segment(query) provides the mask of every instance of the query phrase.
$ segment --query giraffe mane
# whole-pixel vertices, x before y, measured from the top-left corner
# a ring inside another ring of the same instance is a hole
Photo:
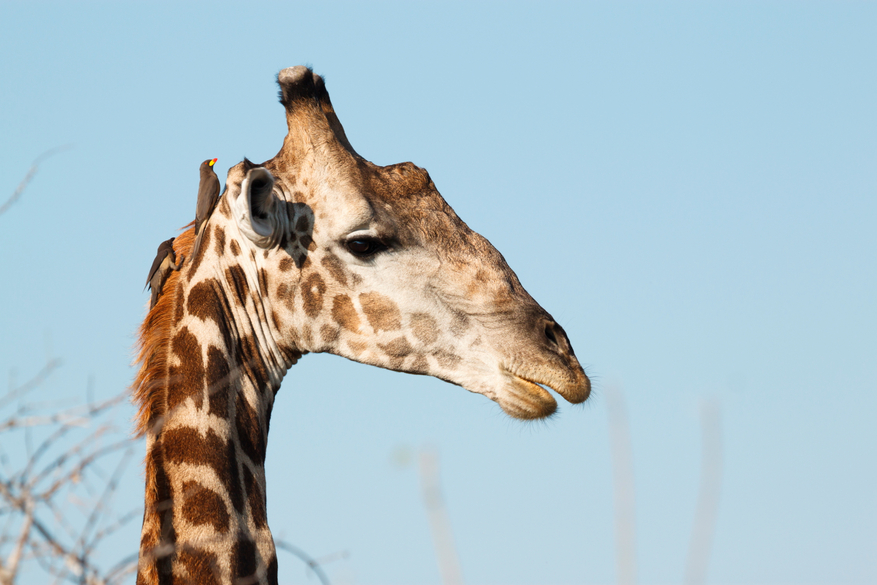
[[[135,432],[137,436],[142,436],[150,426],[164,416],[166,409],[166,403],[163,391],[167,383],[169,347],[177,302],[177,287],[182,270],[173,270],[163,286],[157,302],[148,313],[138,330],[135,365],[139,364],[139,370],[131,386],[133,402],[139,407],[135,419]],[[195,242],[194,221],[182,228],[184,231],[174,239],[173,246],[177,259],[182,254],[188,262]]]

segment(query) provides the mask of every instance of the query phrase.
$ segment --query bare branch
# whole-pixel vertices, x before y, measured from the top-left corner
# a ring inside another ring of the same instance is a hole
[[[101,515],[107,511],[107,505],[115,491],[121,478],[123,472],[131,458],[133,451],[130,445],[130,441],[125,441],[128,448],[123,456],[120,460],[112,476],[106,485],[102,495],[97,501],[82,531],[77,547],[81,549],[82,556],[88,555],[99,541],[99,539],[95,539],[89,543],[88,536],[95,528]]]
[[[702,446],[701,475],[700,487],[686,568],[684,584],[697,585],[705,583],[711,547],[715,532],[721,491],[723,460],[721,409],[717,400],[711,400],[701,404]]]
[[[15,579],[25,546],[28,541],[33,522],[33,514],[34,514],[32,502],[25,503],[24,518],[17,541],[9,557],[6,562],[6,566],[2,576],[4,582],[12,583]]]
[[[139,551],[127,556],[112,567],[109,570],[106,574],[106,581],[108,585],[112,585],[116,583],[121,583],[124,578],[136,572],[138,565]]]
[[[32,378],[17,388],[11,388],[7,394],[0,398],[0,410],[13,401],[22,397],[29,392],[43,383],[54,370],[61,366],[62,361],[58,358],[54,358],[47,361],[46,365]]]
[[[291,544],[279,539],[275,539],[275,547],[278,549],[284,550],[294,555],[304,562],[317,576],[323,585],[330,585],[330,582],[328,578],[318,562],[312,558],[299,548]]]
[[[617,582],[621,585],[632,585],[636,583],[637,571],[635,540],[635,498],[631,440],[626,402],[619,386],[609,386],[606,393],[606,402],[609,418],[610,441],[613,465],[615,512],[617,569]]]
[[[130,398],[127,391],[100,402],[93,401],[90,381],[84,402],[60,408],[56,404],[19,404],[7,417],[0,416],[0,434],[7,445],[21,444],[21,436],[32,431],[35,447],[27,458],[21,449],[11,452],[0,469],[0,585],[11,585],[26,578],[30,582],[78,583],[88,585],[114,585],[129,581],[140,563],[178,553],[180,544],[165,544],[147,552],[133,551],[107,570],[97,562],[97,553],[110,536],[143,514],[142,507],[116,517],[110,508],[134,454],[133,439],[113,424],[116,407]],[[14,386],[0,400],[0,408],[8,407],[42,384],[60,362],[50,359],[44,368],[25,384]],[[330,583],[320,563],[293,545],[278,539],[275,546],[298,557],[326,585]],[[35,571],[41,578],[30,577]]]
[[[3,215],[20,197],[29,183],[35,175],[41,162],[46,159],[65,150],[72,148],[72,145],[65,145],[48,150],[35,159],[24,177],[8,200],[0,206],[0,215]]]
[[[463,579],[450,522],[441,488],[438,455],[434,449],[426,448],[421,451],[419,467],[423,500],[429,519],[442,581],[446,585],[463,583]]]
[[[135,517],[138,511],[129,512],[120,518],[113,518],[109,506],[133,454],[133,439],[113,424],[114,409],[128,399],[128,391],[96,403],[88,390],[85,402],[53,411],[54,406],[19,405],[11,414],[0,420],[0,430],[6,444],[20,443],[23,436],[33,432],[37,448],[27,457],[21,452],[5,458],[0,473],[0,549],[0,585],[11,585],[18,579],[40,570],[44,582],[108,585],[108,576],[95,561],[95,553],[105,539]],[[61,363],[50,359],[38,374],[21,386],[14,386],[1,399],[0,408],[8,406],[45,382],[47,375]],[[112,464],[112,473],[106,474],[102,469],[104,462]]]

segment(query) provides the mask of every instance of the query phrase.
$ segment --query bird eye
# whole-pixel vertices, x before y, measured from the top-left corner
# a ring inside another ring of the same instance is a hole
[[[371,238],[358,238],[347,241],[346,246],[349,252],[356,256],[363,258],[372,256],[377,253],[387,248],[388,247],[379,240]]]

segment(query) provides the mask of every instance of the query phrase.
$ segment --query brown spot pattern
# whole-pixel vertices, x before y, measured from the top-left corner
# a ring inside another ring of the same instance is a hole
[[[155,442],[148,451],[146,459],[146,471],[147,483],[144,519],[144,527],[151,527],[151,531],[144,530],[141,539],[141,546],[143,550],[150,551],[162,543],[176,543],[176,534],[172,524],[173,510],[168,506],[161,506],[162,503],[171,501],[171,490],[165,467],[162,447],[160,442]],[[137,578],[139,583],[153,584],[157,575],[170,575],[172,567],[170,555],[156,559],[154,567],[142,566]]]
[[[422,355],[417,355],[412,362],[410,369],[411,373],[424,373],[428,372],[429,367],[427,359]]]
[[[262,433],[257,414],[247,401],[242,394],[238,393],[236,400],[236,413],[235,422],[239,443],[244,454],[254,463],[260,465],[264,463],[265,451],[265,440]]]
[[[220,579],[221,575],[216,555],[208,551],[198,549],[194,550],[187,547],[179,552],[178,559],[188,573],[189,581],[184,583],[189,583],[201,585],[220,585]],[[176,579],[167,581],[177,583]]]
[[[356,355],[363,353],[367,349],[367,345],[365,343],[353,340],[347,340],[347,344],[351,351]]]
[[[170,365],[169,370],[169,376],[171,383],[167,393],[167,407],[169,411],[177,407],[188,398],[192,397],[196,407],[200,409],[203,403],[203,396],[205,373],[201,350],[201,345],[187,327],[183,327],[173,338],[171,344],[172,353],[180,360],[180,365]]]
[[[438,338],[438,326],[436,320],[431,316],[425,313],[416,313],[411,315],[411,328],[415,338],[427,345],[434,343]]]
[[[304,283],[301,291],[303,308],[308,317],[313,318],[321,312],[323,304],[323,296],[326,290],[326,286],[320,274],[316,273],[312,273],[307,278]]]
[[[268,386],[269,379],[264,360],[252,336],[246,336],[240,339],[240,349],[241,367],[244,373],[251,379],[258,390],[262,393]]]
[[[460,357],[450,352],[442,350],[439,350],[432,353],[433,357],[435,357],[439,366],[440,366],[446,369],[455,369],[461,360]]]
[[[397,306],[393,301],[377,292],[360,294],[359,298],[363,311],[375,332],[383,331],[394,331],[400,329],[401,325],[401,318],[399,310]]]
[[[322,325],[320,331],[321,337],[325,343],[331,343],[336,342],[338,338],[341,330],[337,327],[333,327],[328,325]]]
[[[184,290],[183,285],[182,278],[177,280],[177,287],[175,300],[176,304],[175,309],[175,321],[178,322],[183,319],[184,313]]]
[[[224,227],[218,225],[215,227],[216,243],[215,248],[217,255],[222,256],[225,252],[225,244],[226,240]]]
[[[281,272],[287,272],[291,270],[294,266],[294,262],[292,258],[285,256],[280,261],[278,267]]]
[[[300,337],[303,347],[310,347],[312,344],[313,335],[312,337],[312,330],[310,325],[305,324],[301,330]]]
[[[343,286],[347,286],[347,279],[343,263],[340,260],[336,255],[328,251],[321,260],[322,265],[337,282]]]
[[[231,212],[230,207],[226,198],[223,196],[218,206],[218,208],[221,214],[228,219],[231,219]]]
[[[452,334],[456,337],[462,336],[469,328],[469,315],[461,311],[456,311],[452,313],[453,321],[450,329]]]
[[[354,332],[359,332],[360,324],[360,318],[350,298],[346,295],[339,295],[333,298],[333,305],[331,313],[333,320],[345,329]]]
[[[219,283],[214,279],[208,279],[198,283],[191,288],[186,303],[189,314],[197,317],[202,320],[211,319],[216,322],[219,322],[218,309],[221,305],[216,289]]]
[[[278,585],[278,563],[276,555],[272,555],[268,563],[267,568],[267,576],[269,585]]]
[[[276,311],[272,309],[271,314],[271,320],[274,327],[278,330],[282,329],[283,323],[279,315]]]
[[[209,413],[225,420],[228,416],[228,403],[231,390],[230,381],[230,370],[228,361],[223,353],[214,346],[208,348],[207,379]]]
[[[239,535],[239,540],[235,543],[232,553],[232,583],[239,581],[248,583],[257,582],[251,578],[256,573],[257,567],[257,551],[255,543],[252,539],[247,538],[243,535]]]
[[[408,356],[412,352],[412,348],[407,339],[403,335],[386,344],[379,344],[379,347],[389,356],[399,358]]]
[[[194,525],[212,525],[217,532],[223,533],[228,532],[230,517],[219,494],[192,481],[183,483],[182,492],[183,499],[182,514],[187,521]]]
[[[244,465],[243,469],[244,483],[247,499],[250,505],[251,515],[254,523],[257,529],[268,528],[265,502],[265,498],[261,487],[257,481],[255,476],[250,470],[248,466]]]
[[[243,269],[238,265],[228,267],[225,272],[226,280],[229,286],[235,294],[235,299],[240,307],[246,306],[247,297],[249,293],[249,289]]]
[[[233,347],[234,340],[228,325],[228,307],[225,297],[220,295],[221,283],[215,279],[207,279],[195,285],[190,292],[186,303],[189,313],[203,320],[212,319],[219,329],[225,344],[225,348],[229,349]]]
[[[259,283],[261,291],[267,292],[269,287],[267,271],[263,268],[260,268],[258,273],[259,277]]]
[[[229,496],[236,511],[242,515],[244,502],[236,453],[234,446],[226,443],[211,428],[203,438],[197,430],[185,427],[165,431],[162,436],[162,443],[166,460],[176,464],[186,463],[194,465],[205,465],[214,469],[218,477],[225,478]]]
[[[235,239],[231,239],[230,242],[230,250],[233,256],[238,257],[241,253],[241,249],[238,243]]]
[[[277,288],[276,294],[279,298],[284,299],[287,295],[290,290],[287,284],[281,281]]]

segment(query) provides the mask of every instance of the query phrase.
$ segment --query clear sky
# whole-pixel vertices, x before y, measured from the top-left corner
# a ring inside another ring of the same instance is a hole
[[[701,475],[701,404],[708,399],[720,405],[724,462],[719,511],[706,580],[721,584],[872,583],[877,581],[877,9],[874,3],[332,3],[60,3],[0,1],[0,203],[12,193],[37,155],[59,145],[74,145],[44,162],[22,198],[0,220],[0,372],[27,378],[53,353],[66,363],[41,391],[47,399],[81,396],[90,375],[99,396],[112,395],[130,384],[133,337],[149,297],[141,290],[157,245],[194,217],[199,162],[216,156],[219,177],[244,156],[259,162],[275,155],[287,130],[273,77],[284,67],[307,63],[325,77],[336,109],[356,150],[379,165],[411,160],[426,169],[459,215],[500,249],[527,289],[565,328],[596,386],[584,408],[567,405],[545,425],[510,421],[493,402],[437,380],[379,370],[331,356],[308,356],[290,371],[277,398],[267,455],[269,518],[274,533],[318,557],[349,552],[325,567],[334,584],[438,584],[440,577],[415,467],[401,456],[431,446],[439,453],[444,494],[465,581],[471,585],[612,583],[616,578],[612,460],[606,396],[621,387],[629,411],[636,498],[636,546],[639,583],[682,582]],[[280,555],[282,583],[313,583],[295,557]],[[137,548],[139,523],[102,553],[118,559]],[[142,503],[142,480],[132,468],[118,508]]]

